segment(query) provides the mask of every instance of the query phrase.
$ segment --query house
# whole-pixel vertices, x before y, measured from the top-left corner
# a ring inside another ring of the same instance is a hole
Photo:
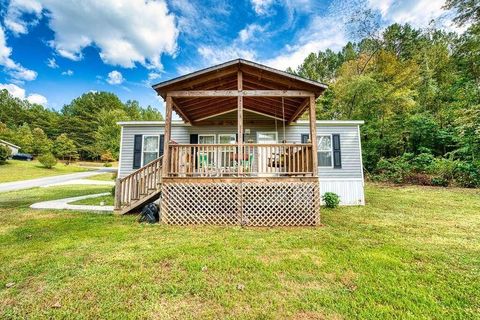
[[[13,144],[7,141],[0,139],[0,145],[2,145],[6,146],[11,150],[11,154],[12,156],[18,154],[18,152],[21,147]]]
[[[261,226],[288,225],[317,225],[320,220],[319,208],[322,193],[335,191],[340,197],[342,205],[364,205],[364,197],[360,134],[361,121],[338,121],[316,120],[315,101],[326,89],[325,85],[259,64],[241,58],[154,85],[154,89],[166,102],[166,121],[127,121],[118,123],[121,127],[121,143],[118,178],[116,183],[115,206],[117,212],[126,213],[160,196],[162,222],[173,224],[231,224]],[[174,111],[181,120],[172,120]],[[304,114],[309,116],[303,121]]]

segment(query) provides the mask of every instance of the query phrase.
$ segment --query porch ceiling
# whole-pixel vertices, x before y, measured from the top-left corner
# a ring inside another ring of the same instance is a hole
[[[169,91],[216,90],[238,90],[238,72],[242,71],[242,82],[243,90],[299,90],[311,92],[316,98],[326,89],[326,85],[252,62],[241,59],[237,59],[217,66],[205,69],[152,86],[161,97],[166,98]],[[237,109],[237,97],[174,97],[173,102],[173,109],[185,122],[192,122]],[[288,122],[295,121],[308,109],[309,97],[253,97],[243,97],[243,108],[255,112],[278,118]]]

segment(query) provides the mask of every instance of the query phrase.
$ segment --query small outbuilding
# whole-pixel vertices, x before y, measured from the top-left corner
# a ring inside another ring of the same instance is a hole
[[[11,149],[11,154],[12,156],[17,154],[21,147],[7,141],[3,140],[0,139],[0,145],[2,145],[6,146]]]

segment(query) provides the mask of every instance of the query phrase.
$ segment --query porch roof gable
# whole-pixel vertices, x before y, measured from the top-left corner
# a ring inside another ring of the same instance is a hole
[[[168,93],[173,97],[173,110],[186,122],[194,122],[237,109],[238,72],[242,72],[243,107],[244,109],[282,119],[289,123],[297,120],[308,108],[309,94],[318,97],[328,87],[324,84],[263,65],[243,59],[237,59],[162,82],[152,86],[157,93],[165,99]],[[199,97],[198,94],[207,91],[212,95],[205,98],[205,96]],[[285,95],[268,95],[275,90]]]

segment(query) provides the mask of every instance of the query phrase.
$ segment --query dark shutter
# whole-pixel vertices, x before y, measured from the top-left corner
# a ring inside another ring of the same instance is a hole
[[[141,135],[135,135],[134,138],[134,148],[133,153],[134,151],[133,158],[133,169],[137,169],[141,167],[141,160],[142,146],[142,142],[143,136]]]
[[[198,144],[198,134],[190,134],[190,144]]]
[[[235,141],[238,142],[238,133],[236,133],[235,136]],[[245,138],[245,134],[243,134],[243,143],[246,143]]]
[[[301,143],[304,144],[308,143],[309,135],[310,134],[301,134]]]
[[[198,134],[190,134],[190,144],[198,144],[199,139]],[[196,152],[197,148],[192,147],[191,149],[191,153],[194,159],[197,159],[195,162],[194,160],[195,165],[195,169],[198,169],[198,161],[197,157]],[[193,159],[191,160],[192,162],[193,160]]]
[[[163,155],[164,151],[164,136],[162,133],[159,138],[159,152],[158,156],[161,157]]]
[[[338,134],[334,134],[332,135],[333,143],[333,156],[334,168],[340,168],[342,167],[341,162],[341,154],[340,135]]]

